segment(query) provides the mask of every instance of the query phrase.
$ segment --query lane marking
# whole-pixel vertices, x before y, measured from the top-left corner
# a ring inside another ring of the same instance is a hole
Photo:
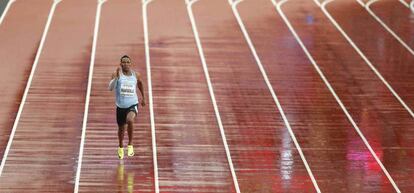
[[[361,0],[357,0],[357,1],[363,8],[365,5],[365,3]],[[320,7],[320,4],[319,5]]]
[[[277,96],[274,89],[269,80],[267,74],[252,42],[250,37],[240,16],[237,9],[237,5],[238,5],[244,0],[238,0],[233,3],[229,2],[231,6],[240,28],[249,47],[254,57],[267,86],[280,113],[287,128],[289,133],[302,160],[314,186],[316,191],[319,193],[321,192],[315,178],[303,152],[298,142],[289,122]]]
[[[142,0],[143,6],[142,5],[143,23],[144,32],[145,50],[146,61],[147,77],[148,85],[149,105],[150,115],[151,129],[152,143],[153,159],[154,169],[154,173],[155,193],[159,193],[159,183],[157,153],[156,139],[155,126],[155,122],[153,106],[152,84],[151,71],[150,57],[149,38],[148,28],[147,9],[148,4],[152,2],[152,0]]]
[[[97,10],[95,20],[94,32],[92,48],[90,63],[87,90],[85,104],[85,108],[82,127],[82,132],[80,146],[78,162],[77,170],[75,180],[74,193],[78,193],[79,189],[79,185],[82,163],[83,157],[83,153],[84,145],[85,141],[86,129],[88,118],[90,99],[91,89],[93,76],[93,72],[95,63],[96,50],[98,37],[100,20],[101,12],[102,5],[107,1],[105,0],[98,0]]]
[[[371,0],[366,4],[362,6],[377,20],[375,21],[379,22],[388,32],[408,50],[411,54],[412,55],[414,56],[414,52],[399,36],[383,22],[370,8],[371,5],[380,0]]]
[[[391,86],[369,60],[346,33],[335,20],[326,9],[326,5],[335,0],[327,0],[322,3],[322,5],[315,3],[321,8],[323,12],[328,18],[331,22],[340,32],[348,42],[362,58],[365,62],[377,76],[384,84],[407,111],[414,119],[414,114],[412,110],[406,104],[394,90]]]
[[[196,24],[193,12],[192,11],[192,5],[199,0],[196,0],[192,1],[186,0],[187,6],[187,11],[189,15],[195,39],[203,68],[203,69],[208,86],[208,88],[214,109],[217,121],[224,146],[227,157],[228,162],[232,176],[234,184],[235,189],[237,193],[240,193],[240,190],[238,182],[236,173],[235,172],[232,160],[230,151],[228,146],[226,137],[219,110],[217,104],[215,96],[213,87],[211,82],[207,64],[205,58],[204,52],[203,49]]]
[[[1,25],[3,21],[11,6],[16,0],[9,0],[9,1],[4,10],[3,9],[3,13],[1,17],[0,18],[0,25]]]
[[[3,157],[0,167],[0,176],[1,176],[8,157],[8,154],[12,144],[15,135],[16,129],[20,120],[21,114],[25,105],[28,93],[31,86],[32,80],[38,64],[39,60],[47,35],[50,26],[55,10],[57,6],[62,0],[54,0],[54,2],[50,11],[46,25],[37,51],[34,62],[32,66],[31,72],[27,83],[25,89],[19,108],[16,118],[14,122],[12,130]]]
[[[412,0],[410,4],[410,8],[413,13],[414,13],[414,0]]]
[[[410,8],[410,5],[406,2],[403,0],[399,0],[399,2],[408,8]],[[413,3],[413,2],[414,1],[410,2]]]

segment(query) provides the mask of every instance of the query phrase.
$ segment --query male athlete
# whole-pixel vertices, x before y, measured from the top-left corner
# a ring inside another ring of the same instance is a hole
[[[132,67],[130,56],[125,55],[120,58],[120,67],[117,68],[115,72],[113,72],[111,80],[109,84],[109,91],[115,90],[116,102],[117,109],[116,110],[116,115],[118,127],[118,136],[119,142],[118,155],[119,159],[123,159],[124,155],[123,142],[125,128],[127,128],[129,141],[127,148],[127,156],[133,156],[134,152],[132,143],[133,135],[133,129],[134,119],[137,115],[138,111],[138,102],[139,104],[138,96],[136,92],[136,86],[139,89],[142,97],[141,105],[145,107],[145,97],[143,83],[141,79],[141,75],[131,69],[131,65]]]

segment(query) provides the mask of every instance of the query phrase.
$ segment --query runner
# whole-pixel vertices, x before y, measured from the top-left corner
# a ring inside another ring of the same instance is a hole
[[[109,84],[109,90],[111,91],[115,90],[116,102],[117,109],[116,112],[116,116],[118,127],[118,136],[119,142],[118,155],[119,159],[123,159],[124,155],[123,142],[125,128],[127,128],[129,141],[128,140],[127,153],[128,156],[133,156],[134,154],[133,146],[132,142],[133,136],[133,129],[134,119],[138,112],[138,106],[139,102],[137,93],[136,92],[136,86],[140,90],[142,98],[141,105],[145,106],[145,101],[144,88],[141,76],[138,72],[134,72],[131,67],[132,66],[131,59],[128,55],[123,55],[120,60],[120,65],[112,75],[112,78]]]

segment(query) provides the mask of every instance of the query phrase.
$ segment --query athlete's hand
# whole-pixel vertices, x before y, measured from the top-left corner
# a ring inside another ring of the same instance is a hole
[[[120,76],[120,72],[121,68],[119,67],[117,67],[116,72],[116,77],[118,80]]]
[[[120,68],[118,67],[115,72],[112,73],[112,75],[111,79],[113,80],[114,79],[118,80],[120,76]]]
[[[141,103],[141,107],[142,105],[144,107],[146,104],[145,99],[143,99]]]

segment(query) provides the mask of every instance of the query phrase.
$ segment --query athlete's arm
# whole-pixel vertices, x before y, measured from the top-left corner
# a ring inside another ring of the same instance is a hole
[[[108,89],[111,91],[114,90],[116,83],[119,77],[119,69],[118,67],[116,71],[112,73],[111,80],[109,83]]]
[[[138,73],[136,73],[137,85],[137,86],[140,91],[142,96],[142,100],[141,105],[144,106],[146,105],[145,98],[144,87],[143,82],[141,78],[141,75]]]

